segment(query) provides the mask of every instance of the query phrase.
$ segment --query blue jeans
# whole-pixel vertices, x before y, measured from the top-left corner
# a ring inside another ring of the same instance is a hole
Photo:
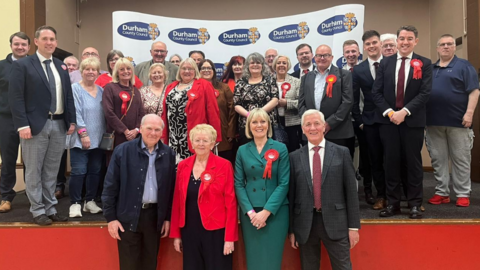
[[[84,180],[86,180],[86,189],[85,200],[89,201],[95,198],[100,180],[100,173],[102,164],[103,150],[99,149],[83,150],[79,148],[70,148],[71,174],[69,189],[71,203],[79,203],[82,201],[81,194]]]

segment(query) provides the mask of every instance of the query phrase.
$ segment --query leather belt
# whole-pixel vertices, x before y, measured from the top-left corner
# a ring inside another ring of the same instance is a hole
[[[155,207],[155,208],[157,207],[157,203],[142,203],[142,209],[147,209]]]
[[[314,208],[314,211],[318,213],[321,213],[322,211],[322,209],[321,208],[317,210],[318,209]]]
[[[48,119],[53,120],[63,120],[64,118],[64,114],[49,114],[48,117]]]

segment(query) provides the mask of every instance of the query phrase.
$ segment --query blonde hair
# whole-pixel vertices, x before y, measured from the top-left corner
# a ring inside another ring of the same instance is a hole
[[[259,117],[268,122],[268,126],[267,137],[272,137],[273,133],[272,129],[272,125],[268,113],[264,110],[260,108],[256,108],[251,111],[250,111],[246,121],[245,134],[248,139],[252,139],[253,137],[250,127],[250,125],[253,119]]]
[[[98,73],[100,73],[100,62],[97,58],[93,57],[89,57],[89,58],[84,59],[80,64],[79,68],[81,73],[83,73],[84,69],[88,68],[86,67],[91,67],[97,70]]]
[[[181,71],[181,70],[186,63],[187,65],[187,63],[191,65],[195,72],[195,79],[199,79],[201,77],[199,72],[198,67],[196,63],[193,59],[189,58],[186,58],[180,62],[176,76],[176,80],[180,82],[182,80],[180,75]],[[213,66],[212,68],[214,68]]]
[[[153,69],[157,68],[155,67],[160,67],[162,70],[164,74],[164,79],[165,81],[168,76],[169,72],[168,69],[167,71],[164,65],[160,63],[155,63],[151,65],[149,69],[149,76]]]
[[[278,55],[278,57],[277,55],[273,61],[272,66],[274,70],[276,70],[276,66],[279,58],[283,57],[287,59],[287,71],[290,70],[291,66],[291,62],[288,56],[282,55]]]
[[[118,74],[118,70],[124,66],[129,67],[131,68],[132,74],[130,81],[131,85],[134,86],[135,84],[135,79],[134,68],[131,62],[126,58],[120,58],[115,64],[113,71],[112,78],[112,82],[117,83],[119,82]]]
[[[211,125],[205,124],[199,124],[190,130],[189,137],[190,141],[193,142],[195,136],[201,133],[205,134],[210,136],[211,138],[212,143],[215,143],[217,136],[217,132]]]

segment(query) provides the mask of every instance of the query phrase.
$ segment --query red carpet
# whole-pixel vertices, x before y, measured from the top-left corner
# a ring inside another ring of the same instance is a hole
[[[353,269],[362,270],[423,270],[445,269],[480,270],[479,254],[480,232],[480,220],[427,220],[414,223],[407,221],[363,220],[360,232],[360,243],[351,251]],[[101,223],[82,224],[76,223],[69,223],[51,227],[41,228],[37,226],[17,223],[0,226],[0,269],[31,270],[64,270],[98,270],[119,269],[116,243],[108,234],[106,227]],[[159,255],[159,269],[182,269],[182,256],[174,251],[172,239],[163,239]],[[300,269],[298,251],[293,250],[286,242],[282,269]],[[246,269],[242,242],[238,242],[235,248],[234,269]],[[322,270],[330,269],[327,252],[322,250]]]

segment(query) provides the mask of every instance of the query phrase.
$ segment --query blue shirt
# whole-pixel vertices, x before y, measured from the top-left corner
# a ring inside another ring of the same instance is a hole
[[[463,128],[462,121],[467,109],[469,94],[474,90],[479,88],[479,81],[474,67],[466,60],[455,56],[446,67],[439,67],[439,61],[433,64],[432,73],[433,77],[431,90],[429,100],[426,105],[427,126],[446,126]]]
[[[71,85],[73,94],[76,112],[77,126],[77,130],[72,135],[73,147],[82,149],[82,144],[77,132],[80,128],[86,128],[90,141],[91,145],[89,149],[93,149],[98,148],[103,135],[106,131],[106,125],[102,102],[103,89],[99,86],[97,86],[97,92],[96,97],[91,96],[78,82]]]
[[[331,64],[329,68],[325,70],[324,74],[321,74],[318,70],[318,68],[314,70],[316,76],[315,79],[315,88],[314,92],[315,102],[315,106],[317,110],[320,110],[321,106],[321,102],[323,98],[323,95],[325,90],[326,78],[329,74],[331,66]]]
[[[142,203],[157,203],[157,190],[158,188],[156,176],[155,159],[157,154],[158,144],[155,146],[154,150],[150,153],[142,139],[141,144],[142,150],[146,153],[149,159],[149,163],[146,176],[143,194]]]

